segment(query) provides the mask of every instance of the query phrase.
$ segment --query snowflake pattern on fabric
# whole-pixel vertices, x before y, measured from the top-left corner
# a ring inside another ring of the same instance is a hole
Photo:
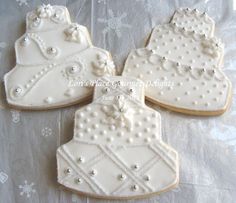
[[[15,123],[19,123],[20,121],[20,111],[15,110],[11,110],[12,122]]]
[[[32,194],[36,192],[36,191],[33,187],[35,184],[33,182],[29,184],[28,185],[28,181],[26,180],[25,180],[23,185],[19,185],[19,189],[21,189],[20,195],[22,195],[20,196],[26,195],[27,198],[30,198]]]
[[[28,6],[28,0],[16,0],[16,2],[17,2],[19,6],[24,6],[22,5]]]
[[[71,196],[71,200],[73,203],[77,203],[79,199],[78,198],[76,194],[72,194]]]
[[[150,1],[146,0],[148,1],[144,0],[136,0],[136,2],[138,2],[143,3],[143,7],[146,12],[151,12],[152,10],[152,3],[151,5]]]
[[[100,18],[99,17],[98,22],[106,24],[106,26],[103,30],[103,34],[105,35],[106,34],[110,31],[114,31],[116,34],[119,39],[121,36],[121,29],[124,28],[129,28],[132,26],[126,23],[122,22],[122,21],[125,17],[126,19],[127,13],[123,13],[118,16],[115,16],[113,11],[110,9],[108,10],[108,14],[109,18],[108,19]]]
[[[8,179],[8,175],[5,173],[1,171],[0,174],[0,183],[4,184]]]
[[[100,4],[103,3],[105,6],[107,4],[107,0],[100,0],[96,1]]]
[[[236,102],[235,100],[236,96],[234,96],[233,102],[231,107],[231,111],[225,112],[227,113],[223,115],[221,119],[222,120],[221,125],[218,125],[217,119],[214,120],[214,127],[213,127],[209,130],[211,135],[216,138],[226,143],[233,148],[236,155],[236,128],[234,124],[235,124],[236,116]]]
[[[46,127],[41,130],[41,135],[44,137],[48,137],[52,135],[52,129],[48,127]]]
[[[0,59],[2,54],[3,49],[7,47],[7,44],[4,42],[0,42]]]

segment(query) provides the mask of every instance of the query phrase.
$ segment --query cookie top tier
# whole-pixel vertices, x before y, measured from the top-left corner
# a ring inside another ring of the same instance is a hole
[[[91,40],[88,31],[86,27],[79,25],[75,23],[71,23],[69,13],[66,7],[60,6],[43,5],[32,11],[28,13],[26,19],[26,33],[16,41],[15,46],[16,54],[16,58],[17,64],[26,65],[38,65],[48,63],[50,63],[54,60],[63,60],[67,57],[75,54],[88,48],[92,46]]]
[[[200,11],[196,9],[184,8],[179,8],[175,13],[171,21],[171,23],[175,24],[177,27],[184,28],[188,31],[193,31],[199,34],[202,34],[212,38],[213,34],[214,36],[215,24],[212,18],[211,18],[204,12],[200,12]]]
[[[47,31],[51,29],[54,29],[61,26],[62,25],[70,24],[71,22],[69,13],[66,7],[62,6],[56,6],[46,5],[42,4],[44,5],[39,6],[34,10],[28,13],[27,12],[26,21],[26,25],[27,31],[34,31],[36,32]]]

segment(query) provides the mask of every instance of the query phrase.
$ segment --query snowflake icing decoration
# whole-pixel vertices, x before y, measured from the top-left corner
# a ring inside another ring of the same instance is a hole
[[[114,103],[110,105],[102,107],[102,111],[107,115],[107,119],[103,121],[106,124],[113,125],[116,127],[124,127],[128,129],[129,130],[131,130],[133,126],[133,124],[132,120],[134,112],[135,112],[132,107],[131,108],[125,100],[125,96],[121,95],[114,98]]]
[[[20,196],[26,195],[27,198],[30,198],[33,192],[34,194],[36,191],[33,187],[35,184],[33,182],[30,184],[29,185],[27,180],[25,180],[23,185],[19,185],[19,189],[21,189],[20,195],[22,195]]]
[[[113,31],[115,32],[119,39],[121,36],[121,29],[124,28],[128,28],[132,27],[128,24],[122,22],[122,21],[127,15],[127,13],[122,13],[121,15],[117,16],[116,17],[111,9],[109,9],[108,12],[109,19],[103,19],[99,18],[98,21],[99,22],[107,24],[106,28],[103,31],[104,36],[107,33],[112,30]]]

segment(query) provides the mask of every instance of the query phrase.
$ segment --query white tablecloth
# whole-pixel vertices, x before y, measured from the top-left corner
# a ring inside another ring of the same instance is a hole
[[[73,119],[74,113],[81,105],[50,111],[17,111],[5,106],[0,111],[0,203],[26,203],[30,202],[37,203],[94,202],[111,202],[106,200],[98,200],[74,194],[58,185],[56,179],[56,159],[55,155],[57,147],[71,139],[73,134]],[[217,117],[203,117],[187,116],[176,113],[170,112],[157,106],[150,105],[162,114],[162,123],[163,139],[180,153],[180,182],[179,187],[169,192],[148,199],[129,201],[130,202],[191,203],[236,203],[236,102],[233,101],[231,107],[224,115]],[[83,25],[87,26],[91,33],[92,40],[96,46],[104,48],[111,52],[120,72],[125,59],[130,50],[143,47],[148,36],[155,25],[168,22],[176,8],[183,7],[197,8],[208,13],[216,22],[216,34],[225,42],[225,71],[235,85],[236,79],[236,17],[233,11],[233,2],[224,0],[197,0],[193,1],[185,0],[68,0],[51,1],[48,3],[66,5],[70,11],[72,19]],[[0,60],[1,64],[0,73],[1,79],[15,64],[14,41],[24,33],[26,13],[45,1],[33,0],[0,0]],[[5,99],[4,92],[1,90],[3,107]],[[234,87],[234,98],[236,98],[236,92]]]

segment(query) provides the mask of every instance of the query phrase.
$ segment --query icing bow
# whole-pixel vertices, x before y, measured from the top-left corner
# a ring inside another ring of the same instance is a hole
[[[45,4],[42,5],[37,8],[38,17],[39,16],[41,18],[50,18],[53,14],[53,7],[49,4],[45,5]]]
[[[93,72],[98,76],[110,75],[114,75],[115,73],[115,67],[114,63],[108,56],[104,55],[98,55],[97,58],[98,58],[98,62],[93,64],[94,68]]]
[[[80,27],[77,23],[72,23],[65,31],[66,36],[66,40],[70,41],[75,42],[81,43],[83,39],[83,35],[82,31],[83,32]]]
[[[204,53],[214,58],[218,57],[220,53],[221,48],[221,44],[219,40],[213,39],[206,39],[200,44],[202,45],[202,49],[203,53]]]

